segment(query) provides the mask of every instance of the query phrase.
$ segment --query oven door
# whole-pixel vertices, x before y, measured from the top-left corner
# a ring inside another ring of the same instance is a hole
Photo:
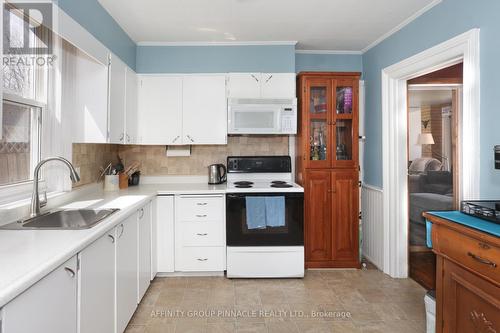
[[[227,246],[298,246],[304,244],[304,228],[303,223],[304,219],[303,206],[304,197],[303,193],[241,193],[229,194],[226,195],[226,228]],[[268,227],[256,229],[249,228],[247,222],[246,196],[251,197],[276,197],[283,196],[285,199],[284,226]]]

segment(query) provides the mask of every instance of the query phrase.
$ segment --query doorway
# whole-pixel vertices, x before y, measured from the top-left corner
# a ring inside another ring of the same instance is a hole
[[[435,289],[436,258],[431,249],[426,246],[426,232],[425,219],[421,216],[424,211],[454,210],[458,208],[458,197],[459,169],[458,165],[459,141],[458,120],[462,112],[460,106],[463,77],[463,64],[459,63],[449,67],[409,80],[407,84],[408,90],[408,129],[407,133],[408,159],[408,223],[409,227],[408,248],[408,254],[409,276],[428,290]]]
[[[393,277],[408,278],[408,214],[408,165],[407,128],[408,124],[407,93],[407,81],[420,76],[463,62],[462,114],[458,122],[458,130],[461,139],[457,158],[460,171],[460,181],[458,185],[458,199],[463,200],[479,197],[479,184],[477,180],[477,171],[479,167],[479,130],[480,98],[479,29],[472,29],[464,33],[401,61],[382,70],[382,138],[383,156],[382,224],[383,246],[381,250],[383,259],[383,271]]]

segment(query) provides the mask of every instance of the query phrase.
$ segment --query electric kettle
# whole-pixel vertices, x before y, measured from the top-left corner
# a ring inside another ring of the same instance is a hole
[[[226,180],[226,172],[227,174],[226,167],[222,164],[213,164],[209,166],[208,167],[208,183],[211,184],[221,184],[225,182]]]

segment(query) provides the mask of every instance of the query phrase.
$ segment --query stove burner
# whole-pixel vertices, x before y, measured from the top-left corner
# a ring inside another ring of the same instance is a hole
[[[252,188],[253,186],[249,184],[247,185],[235,185],[236,188]]]
[[[278,180],[274,180],[276,181],[271,181],[272,184],[279,184],[277,185],[282,184],[286,184],[286,182],[284,181]]]
[[[247,186],[252,185],[255,183],[248,181],[238,181],[234,182],[234,185],[240,185]]]
[[[274,183],[276,184],[272,184],[271,187],[276,188],[289,188],[293,187],[293,185],[285,183]]]

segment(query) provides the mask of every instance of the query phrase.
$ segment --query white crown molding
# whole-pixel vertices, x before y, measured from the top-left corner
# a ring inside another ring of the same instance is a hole
[[[363,49],[361,51],[363,54],[377,45],[406,26],[432,8],[442,2],[442,0],[434,0],[426,6],[416,12],[398,25],[380,37]]]
[[[362,55],[362,51],[339,50],[296,50],[295,53],[298,54],[310,54],[329,55]]]
[[[136,44],[139,46],[295,46],[297,43],[297,41],[231,41],[209,42],[204,42],[200,41],[196,42],[167,42],[143,41]]]

